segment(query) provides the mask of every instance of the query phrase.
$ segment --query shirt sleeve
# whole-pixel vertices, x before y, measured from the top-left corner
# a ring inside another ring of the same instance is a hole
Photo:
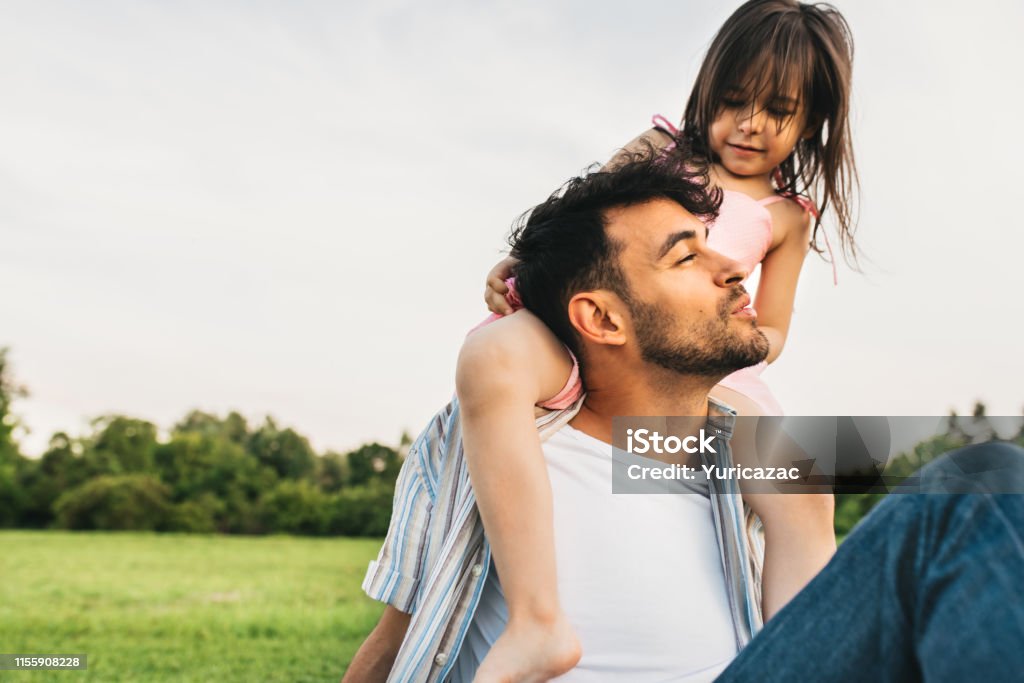
[[[427,541],[426,535],[433,505],[433,500],[424,477],[423,464],[424,451],[434,440],[430,438],[432,428],[428,428],[414,443],[403,464],[396,482],[392,514],[387,536],[376,560],[370,562],[362,587],[369,597],[388,604],[405,613],[413,613],[420,584],[419,569]]]

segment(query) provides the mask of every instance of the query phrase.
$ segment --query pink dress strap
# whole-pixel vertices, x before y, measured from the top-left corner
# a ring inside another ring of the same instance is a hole
[[[651,122],[653,126],[657,129],[663,130],[673,136],[677,135],[679,131],[677,127],[669,121],[662,115],[657,114],[652,117]]]
[[[572,366],[570,375],[562,389],[553,397],[543,402],[536,404],[540,407],[553,410],[560,410],[568,408],[574,404],[583,394],[583,387],[579,371],[579,365],[576,357],[568,347],[565,347],[572,360]]]
[[[668,121],[664,116],[658,114],[653,116],[651,121],[654,129],[664,133],[673,138],[679,133],[678,128]],[[674,141],[663,147],[662,155],[675,149],[676,145]]]
[[[554,396],[536,405],[540,407],[552,410],[560,410],[568,408],[574,404],[583,394],[583,387],[580,375],[578,360],[569,348],[565,347],[572,361],[572,366],[570,374],[563,388]],[[514,312],[524,307],[515,287],[515,278],[509,278],[504,281],[508,289],[505,297]],[[499,319],[504,316],[498,314],[492,314],[483,321],[471,329],[469,335],[478,329]]]

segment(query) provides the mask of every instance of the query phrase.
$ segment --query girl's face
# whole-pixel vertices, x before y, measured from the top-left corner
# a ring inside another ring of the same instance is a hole
[[[795,91],[791,95],[766,94],[755,102],[738,87],[727,91],[718,114],[710,128],[710,146],[720,164],[733,175],[744,177],[769,174],[791,154],[798,141],[803,137],[810,137],[813,131],[806,130],[806,112]]]

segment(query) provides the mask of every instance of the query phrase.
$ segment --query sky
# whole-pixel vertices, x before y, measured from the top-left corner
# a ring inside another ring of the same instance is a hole
[[[23,451],[38,456],[56,430],[82,434],[92,419],[111,412],[144,418],[166,430],[191,409],[240,412],[256,422],[266,414],[308,436],[317,449],[345,451],[371,440],[395,444],[404,430],[415,434],[452,395],[455,361],[464,334],[487,314],[481,299],[485,275],[501,256],[512,220],[590,164],[603,161],[661,114],[678,121],[707,44],[736,4],[701,2],[323,2],[73,2],[6,1],[0,8],[0,347],[8,347],[12,376],[32,394],[13,406],[31,432],[22,437]],[[862,274],[841,266],[836,288],[828,264],[811,254],[802,273],[788,345],[764,377],[790,415],[938,415],[985,400],[991,414],[1018,415],[1024,405],[1020,267],[1024,244],[1020,205],[1024,138],[1017,129],[1024,103],[1017,66],[1024,62],[1024,6],[1012,1],[946,2],[837,1],[855,36],[853,135],[861,181],[858,241],[868,258]]]

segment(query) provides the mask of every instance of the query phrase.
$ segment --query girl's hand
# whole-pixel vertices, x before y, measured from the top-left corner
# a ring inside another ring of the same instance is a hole
[[[507,257],[500,262],[488,273],[484,298],[489,310],[494,313],[501,315],[509,315],[514,311],[506,300],[505,296],[509,290],[504,280],[512,275],[513,266],[518,262],[515,258]]]

